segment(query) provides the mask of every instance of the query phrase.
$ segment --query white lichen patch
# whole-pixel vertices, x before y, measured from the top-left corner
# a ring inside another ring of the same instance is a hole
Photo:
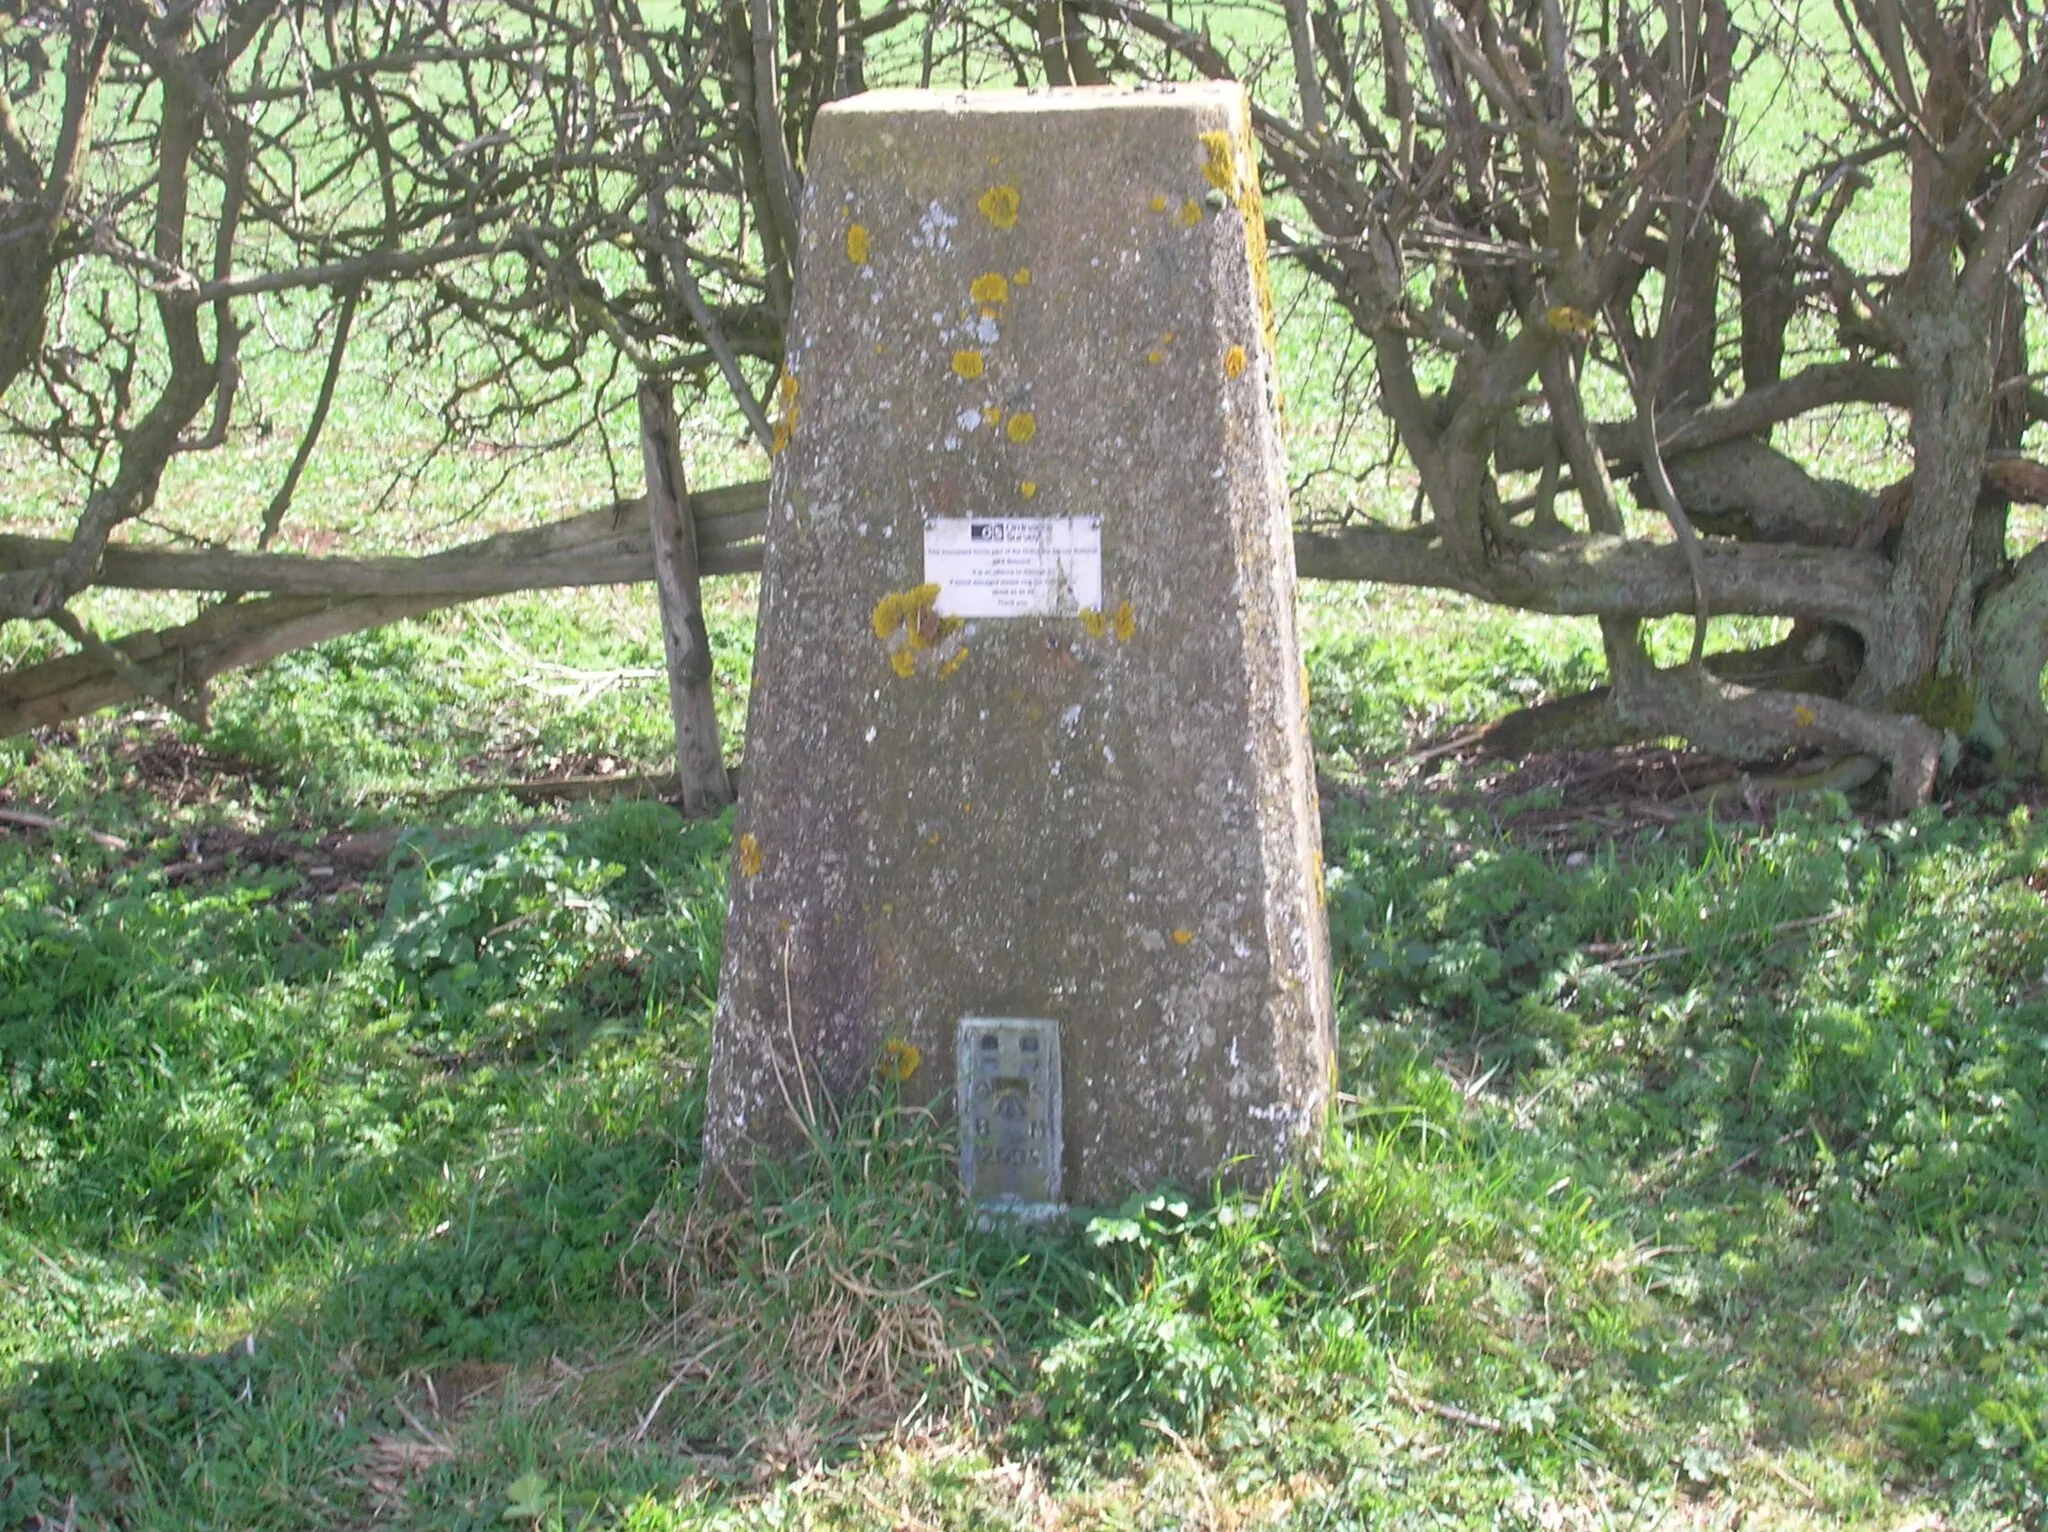
[[[920,220],[918,232],[912,236],[912,244],[917,248],[929,251],[950,250],[950,230],[958,224],[959,218],[948,211],[940,201],[933,200]]]

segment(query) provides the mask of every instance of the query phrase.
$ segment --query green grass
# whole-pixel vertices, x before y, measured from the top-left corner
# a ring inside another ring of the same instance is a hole
[[[511,600],[326,646],[225,688],[203,747],[153,721],[113,719],[5,749],[9,793],[65,825],[0,839],[0,1524],[158,1527],[910,1525],[1690,1525],[1889,1526],[1912,1514],[1989,1528],[2038,1520],[2048,1471],[2048,1186],[2048,836],[2023,807],[1987,805],[1877,826],[1830,799],[1762,826],[1695,821],[1621,837],[1588,819],[1569,856],[1519,828],[1561,805],[1461,778],[1401,789],[1376,761],[1415,739],[1584,682],[1596,654],[1585,624],[1513,622],[1437,597],[1358,589],[1308,591],[1303,612],[1318,741],[1342,788],[1324,816],[1345,1094],[1319,1167],[1256,1203],[1166,1187],[1043,1240],[975,1233],[952,1203],[946,1130],[875,1095],[846,1105],[778,1189],[737,1210],[697,1199],[697,1140],[728,831],[633,801],[564,812],[423,791],[609,756],[622,767],[658,768],[667,727],[649,615],[628,595]],[[748,590],[714,596],[728,703],[742,694]],[[347,837],[423,823],[443,827],[354,859]]]
[[[1529,832],[1564,799],[1455,773],[1409,784],[1388,763],[1415,744],[1600,679],[1591,623],[1495,613],[1436,593],[1316,586],[1301,603],[1319,759],[1338,787],[1324,819],[1345,1092],[1318,1167],[1256,1203],[1161,1187],[1039,1240],[975,1232],[953,1204],[947,1130],[876,1093],[843,1105],[777,1187],[740,1209],[699,1201],[697,1148],[728,834],[645,803],[534,809],[479,783],[668,764],[660,637],[644,590],[498,600],[325,646],[222,685],[203,740],[145,712],[0,745],[0,803],[55,814],[56,833],[0,829],[0,1527],[1220,1527],[2016,1527],[2047,1518],[2048,829],[2003,800],[1878,826],[1831,798],[1762,826],[1699,820],[1627,833],[1588,810],[1563,841]],[[419,362],[393,353],[351,370],[283,544],[308,551],[413,552],[599,505],[638,474],[628,411],[576,452],[515,463],[508,508],[475,515],[502,451],[452,451],[372,514],[364,484],[425,452],[433,412],[394,405],[388,385]],[[1376,468],[1380,437],[1336,408],[1349,365],[1282,268],[1292,468],[1305,510],[1405,516],[1411,488]],[[154,519],[179,534],[249,542],[319,371],[318,349],[250,360],[274,429],[177,463]],[[718,581],[710,603],[722,726],[736,755],[751,657],[752,582]],[[692,484],[759,477],[729,418],[705,411],[684,425]],[[1814,442],[1836,471],[1877,486],[1897,465],[1874,410]],[[109,632],[190,616],[192,600],[96,592],[80,609]],[[14,472],[11,529],[63,527],[77,486]],[[1785,113],[1742,148],[1765,172],[1803,119]],[[17,624],[0,637],[7,664],[62,643]],[[1716,646],[1769,635],[1723,622]]]

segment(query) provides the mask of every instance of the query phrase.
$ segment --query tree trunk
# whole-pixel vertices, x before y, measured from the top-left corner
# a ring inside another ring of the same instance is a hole
[[[661,614],[683,810],[690,817],[711,817],[734,800],[723,759],[712,683],[712,656],[703,618],[695,530],[681,463],[671,389],[665,384],[643,379],[637,391],[656,591]]]

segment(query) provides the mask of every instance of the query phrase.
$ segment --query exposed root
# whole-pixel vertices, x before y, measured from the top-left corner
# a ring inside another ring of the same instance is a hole
[[[1767,823],[1790,798],[1818,791],[1851,793],[1879,777],[1883,764],[1868,755],[1783,761],[1766,770],[1746,770],[1725,759],[1694,750],[1657,746],[1535,753],[1506,767],[1469,748],[1432,787],[1456,800],[1475,799],[1487,818],[1517,843],[1562,858],[1582,857],[1598,846],[1624,846],[1710,814],[1718,823]]]
[[[1690,666],[1664,670],[1629,667],[1618,690],[1617,709],[1655,735],[1683,735],[1709,751],[1740,761],[1761,760],[1793,751],[1828,751],[1875,756],[1890,767],[1888,808],[1902,814],[1930,799],[1943,752],[1942,732],[1914,717],[1880,714],[1820,695],[1757,690],[1725,682]]]
[[[1464,739],[1473,748],[1504,757],[1520,757],[1546,751],[1613,748],[1640,743],[1668,731],[1654,729],[1623,715],[1615,706],[1611,688],[1602,686],[1514,711]],[[1781,643],[1750,650],[1727,651],[1705,657],[1707,672],[1722,680],[1757,687],[1839,697],[1846,688],[1854,659],[1836,652],[1837,643],[1823,635],[1795,635]],[[1812,647],[1815,638],[1821,640],[1818,654]]]

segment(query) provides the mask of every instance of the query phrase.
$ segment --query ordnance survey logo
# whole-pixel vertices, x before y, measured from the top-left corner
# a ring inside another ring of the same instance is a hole
[[[1040,544],[1047,542],[1047,522],[1024,523],[1013,520],[1000,521],[970,521],[970,540],[975,543]]]

